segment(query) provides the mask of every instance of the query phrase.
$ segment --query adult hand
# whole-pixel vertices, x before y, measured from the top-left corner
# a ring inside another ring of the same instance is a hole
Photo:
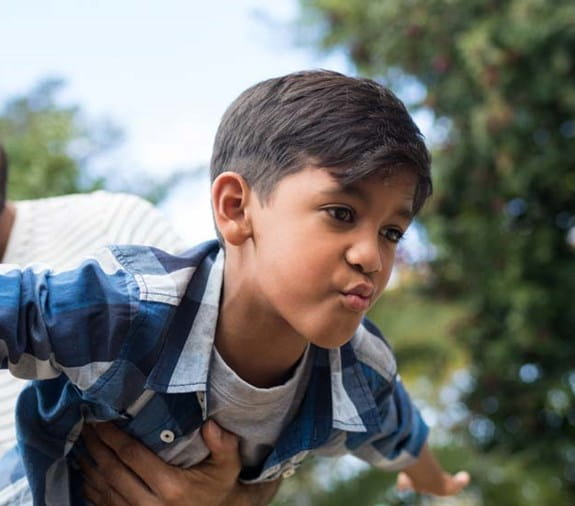
[[[241,468],[237,437],[223,430],[214,421],[208,421],[202,428],[202,436],[211,453],[204,461],[189,469],[183,469],[167,464],[145,446],[110,423],[86,426],[82,436],[95,465],[84,459],[80,463],[84,476],[84,491],[86,499],[99,506],[266,506],[279,488],[280,480],[256,485],[240,484],[237,479]]]

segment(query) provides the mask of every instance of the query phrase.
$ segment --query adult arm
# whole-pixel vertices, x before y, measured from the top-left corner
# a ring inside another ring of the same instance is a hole
[[[211,453],[206,460],[189,469],[182,469],[167,464],[143,445],[111,424],[99,424],[84,430],[83,437],[94,464],[85,459],[81,463],[85,481],[85,497],[97,506],[129,506],[133,505],[158,506],[263,506],[269,503],[278,490],[281,480],[261,484],[249,485],[238,483],[238,476],[241,468],[237,437],[219,428],[215,422],[209,421],[202,428],[202,435]]]

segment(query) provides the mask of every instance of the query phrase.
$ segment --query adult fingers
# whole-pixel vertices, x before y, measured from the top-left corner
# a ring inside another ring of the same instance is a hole
[[[108,484],[105,479],[98,471],[96,466],[88,461],[84,458],[79,458],[78,461],[83,474],[83,485],[84,497],[88,502],[98,506],[130,506],[126,500],[112,488]]]
[[[146,484],[153,492],[157,492],[161,491],[163,482],[169,479],[174,470],[159,457],[150,450],[142,443],[136,440],[114,425],[109,423],[93,425],[94,430],[98,437],[105,445],[109,450],[115,454],[117,460],[121,461],[126,469],[130,470],[133,476],[135,475],[141,482]]]
[[[232,474],[235,480],[241,469],[241,464],[239,452],[239,442],[237,436],[224,430],[213,420],[208,420],[201,429],[203,439],[211,454],[206,462],[220,469],[220,471],[227,471]]]
[[[93,485],[99,485],[98,489],[101,494],[112,496],[117,495],[123,498],[126,504],[147,504],[153,502],[153,495],[145,482],[126,465],[116,451],[99,438],[96,430],[90,426],[86,426],[83,431],[83,439],[90,455],[96,464],[96,472],[90,473],[88,469],[88,477]],[[86,462],[84,461],[83,471],[86,469]]]

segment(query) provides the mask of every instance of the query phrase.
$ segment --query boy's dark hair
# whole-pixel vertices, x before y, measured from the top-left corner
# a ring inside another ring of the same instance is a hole
[[[430,172],[431,159],[420,132],[403,104],[389,89],[370,79],[349,77],[333,71],[318,70],[298,72],[260,82],[245,91],[229,106],[223,117],[215,138],[210,172],[212,181],[221,173],[228,170],[239,173],[264,201],[281,179],[310,165],[327,168],[344,186],[378,173],[391,175],[398,169],[411,169],[419,176],[413,206],[414,214],[418,212],[432,191]]]
[[[6,199],[7,174],[8,172],[8,160],[5,151],[0,143],[0,213],[4,210]]]

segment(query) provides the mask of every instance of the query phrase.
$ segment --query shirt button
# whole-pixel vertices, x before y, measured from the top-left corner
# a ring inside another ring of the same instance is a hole
[[[165,443],[171,443],[174,441],[175,437],[174,433],[172,431],[168,430],[163,430],[160,435],[160,439]]]
[[[286,479],[294,475],[295,473],[295,469],[293,468],[289,468],[283,472],[282,477]]]

